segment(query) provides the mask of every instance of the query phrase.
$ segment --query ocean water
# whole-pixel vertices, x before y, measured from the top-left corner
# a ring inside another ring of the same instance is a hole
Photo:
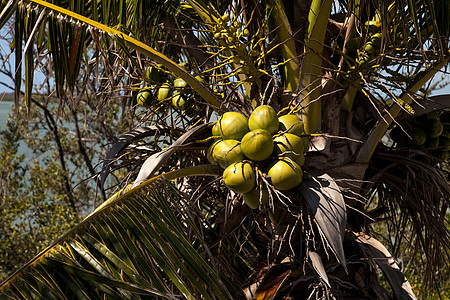
[[[13,102],[10,102],[0,101],[0,128],[3,129],[5,128],[7,119],[13,105]]]

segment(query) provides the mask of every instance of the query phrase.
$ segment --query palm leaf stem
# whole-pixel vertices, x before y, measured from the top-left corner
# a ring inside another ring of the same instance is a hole
[[[291,28],[282,2],[278,0],[271,0],[268,4],[268,11],[270,11],[274,27],[277,28],[277,33],[280,43],[282,61],[281,65],[283,66],[282,71],[284,71],[284,77],[285,79],[284,88],[290,91],[296,91],[298,87],[299,77],[299,70],[295,44]]]
[[[23,34],[24,30],[24,26],[23,22],[14,22],[15,29],[14,27],[15,36],[14,40],[15,56],[15,81],[14,79],[15,85],[15,107],[16,113],[18,112],[19,102],[19,97],[21,88],[22,80],[22,39],[20,38]],[[22,4],[18,4],[16,7],[16,18],[23,19],[25,13],[25,9],[24,9]]]
[[[323,52],[323,47],[328,20],[330,14],[333,1],[329,0],[313,0],[311,6],[308,17],[309,24],[307,34],[307,39],[305,45],[305,58],[304,56],[301,72],[301,88],[303,88],[303,92],[306,109],[306,113],[304,118],[305,130],[307,134],[314,133],[320,131],[321,125],[321,101],[315,101],[320,97],[321,91],[321,80],[322,68],[322,56],[319,54]]]
[[[359,79],[358,79],[354,82],[350,83],[350,85],[346,91],[346,92],[342,100],[342,104],[341,105],[342,109],[349,111],[352,109],[355,97],[358,90],[361,90],[361,84]]]
[[[341,107],[345,110],[351,111],[357,91],[361,90],[362,86],[360,77],[348,83],[350,84],[343,98]],[[360,18],[359,17],[360,8],[360,4],[359,0],[356,0],[354,6],[354,11],[351,16],[347,30],[345,40],[343,51],[343,55],[341,58],[340,65],[338,66],[342,67],[343,62],[344,58],[348,51],[346,47],[346,44],[350,38],[352,38],[355,32],[355,27],[356,17]],[[389,24],[395,16],[394,12],[393,3],[388,8],[387,12],[388,12],[385,16],[385,23]],[[380,21],[381,17],[378,11],[372,19],[374,21]]]
[[[353,38],[355,34],[356,30],[356,18],[359,17],[360,7],[360,1],[356,0],[354,4],[349,3],[349,5],[352,5],[353,10],[352,10],[350,18],[349,18],[342,52],[342,56],[339,63],[339,69],[342,70],[344,63],[346,54],[347,55],[348,51],[346,46],[349,40]],[[351,82],[343,98],[341,106],[343,110],[351,111],[353,104],[357,92],[361,87],[360,80],[359,78],[352,82]]]

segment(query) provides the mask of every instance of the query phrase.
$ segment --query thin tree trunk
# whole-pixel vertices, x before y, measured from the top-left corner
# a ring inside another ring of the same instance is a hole
[[[65,192],[67,196],[71,206],[76,214],[76,210],[75,201],[72,192],[72,190],[69,179],[67,175],[67,169],[64,157],[64,151],[59,136],[57,124],[51,114],[47,107],[46,107],[31,97],[31,101],[44,111],[45,116],[47,124],[52,132],[53,133],[59,156],[60,164],[63,171],[64,184]]]
[[[97,184],[97,188],[101,189],[100,190],[100,197],[102,198],[102,202],[106,200],[106,195],[104,190],[99,181],[99,177],[95,171],[88,154],[87,155],[86,149],[82,141],[82,138],[81,133],[79,127],[77,115],[75,111],[70,106],[70,110],[74,121],[76,137],[77,137],[77,142],[79,150],[84,159],[86,165],[91,175],[95,180]]]

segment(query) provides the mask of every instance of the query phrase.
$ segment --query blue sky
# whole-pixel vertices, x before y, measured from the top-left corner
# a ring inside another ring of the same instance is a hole
[[[7,87],[9,86],[13,88],[13,84],[10,78],[0,73],[0,82],[4,83],[0,85],[0,102],[1,100],[1,94],[7,92],[11,92],[13,91]],[[448,74],[450,71],[450,66],[447,70],[447,74],[440,73],[436,75],[434,80],[442,80],[442,78],[444,82],[450,83],[450,74]],[[450,84],[447,84],[444,88],[434,91],[432,95],[450,94]],[[2,39],[0,39],[0,50],[5,56],[5,53],[9,53],[9,44]],[[38,70],[36,70],[34,76],[34,80],[36,84],[42,83],[45,79],[42,73]],[[14,67],[14,54],[9,57],[10,64]],[[2,36],[4,31],[0,33]]]

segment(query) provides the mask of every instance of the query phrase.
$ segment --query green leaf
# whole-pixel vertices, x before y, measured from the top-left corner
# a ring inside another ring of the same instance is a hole
[[[118,36],[116,37],[122,39],[127,46],[147,56],[157,62],[163,65],[168,69],[186,81],[191,87],[195,91],[219,113],[227,111],[217,99],[215,95],[192,75],[182,67],[161,53],[155,50],[143,43],[117,30],[107,26],[104,24],[108,24],[106,19],[103,24],[63,8],[41,0],[29,0],[30,2],[49,9],[69,17],[91,26],[105,33]],[[68,57],[67,53],[62,54],[67,60],[58,62],[67,63]],[[53,34],[49,35],[50,39],[55,33],[60,35],[60,32],[55,32],[54,30]],[[54,42],[53,47],[60,45]],[[106,5],[102,7],[106,9]],[[103,15],[106,15],[105,10]]]
[[[3,28],[6,22],[11,19],[12,16],[17,9],[17,8],[19,1],[20,0],[16,0],[12,1],[8,1],[0,14],[0,28]]]
[[[220,277],[187,238],[185,228],[180,221],[190,219],[185,207],[177,207],[180,198],[184,197],[179,190],[164,180],[162,176],[158,176],[136,188],[115,197],[106,205],[99,209],[41,253],[34,259],[4,282],[0,287],[0,291],[11,296],[18,291],[33,290],[39,291],[48,289],[64,295],[68,289],[73,292],[77,291],[78,297],[89,299],[95,299],[107,294],[119,297],[134,298],[133,294],[156,295],[163,297],[172,298],[174,293],[182,293],[187,299],[196,299],[196,294],[200,294],[207,300],[219,295],[221,299],[230,297]],[[189,172],[203,173],[208,169],[195,167]],[[31,275],[34,279],[25,283],[22,279]],[[15,293],[10,287],[18,285]],[[187,173],[183,171],[179,176],[183,176]],[[200,232],[197,228],[192,232]]]

